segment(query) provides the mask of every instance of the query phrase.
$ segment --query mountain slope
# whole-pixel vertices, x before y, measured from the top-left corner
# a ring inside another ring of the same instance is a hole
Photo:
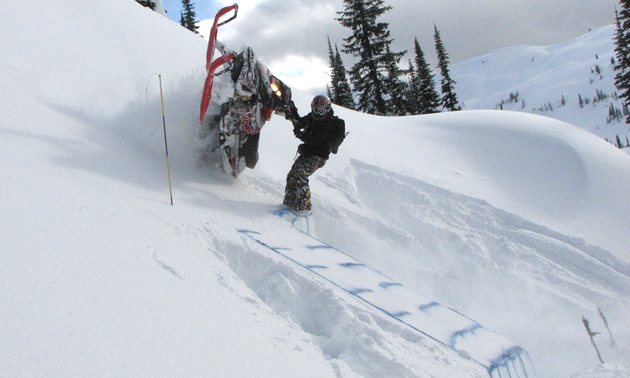
[[[0,370],[10,375],[110,375],[333,376],[486,376],[485,370],[440,345],[414,333],[275,256],[254,251],[237,230],[265,226],[275,221],[268,212],[281,201],[284,178],[293,160],[296,144],[287,121],[275,116],[262,132],[260,166],[234,181],[198,161],[197,107],[204,73],[205,42],[157,14],[126,0],[84,4],[64,0],[44,5],[10,3],[0,15],[1,24],[11,26],[0,38],[3,47],[0,104],[0,145],[3,210],[0,219],[0,293],[5,305],[0,308]],[[602,346],[606,361],[627,364],[629,328],[624,316],[629,308],[628,225],[625,191],[629,186],[630,158],[605,142],[562,122],[525,114],[485,111],[402,118],[373,117],[337,109],[351,132],[341,149],[312,180],[317,236],[413,289],[456,309],[525,347],[542,376],[565,376],[597,364],[579,318],[585,314],[596,326],[596,305],[604,310],[619,342],[619,353]],[[157,72],[163,79],[175,206],[169,204]],[[48,32],[41,36],[20,31],[28,15]],[[302,113],[309,107],[310,95],[294,94]]]
[[[570,123],[612,142],[619,136],[625,147],[626,138],[630,136],[630,129],[623,119],[611,119],[610,108],[622,110],[622,102],[617,98],[614,80],[616,73],[613,66],[615,25],[610,25],[592,30],[583,36],[567,42],[551,46],[514,46],[502,49],[452,66],[452,76],[457,81],[456,92],[467,109],[502,109],[539,114]]]

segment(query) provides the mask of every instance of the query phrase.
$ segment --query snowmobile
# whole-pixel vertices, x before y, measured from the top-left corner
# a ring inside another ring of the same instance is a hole
[[[200,111],[200,122],[203,126],[205,119],[209,118],[208,125],[210,132],[219,136],[213,140],[212,151],[220,151],[222,171],[236,177],[246,168],[254,169],[259,158],[258,149],[261,129],[274,113],[282,115],[292,114],[294,106],[291,97],[291,89],[271,73],[268,68],[257,59],[252,49],[248,47],[239,53],[234,52],[216,39],[217,28],[235,19],[239,5],[235,4],[218,11],[211,32],[207,55],[207,67],[208,75],[204,87]],[[216,77],[222,77],[222,89],[213,91],[213,84]],[[220,23],[219,18],[234,10],[234,16]],[[214,60],[215,49],[222,55]],[[209,108],[214,110],[206,117],[206,113]],[[220,72],[216,72],[219,67],[224,67]]]

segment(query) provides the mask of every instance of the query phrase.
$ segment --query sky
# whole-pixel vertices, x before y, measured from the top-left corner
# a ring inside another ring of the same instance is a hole
[[[590,29],[614,23],[617,0],[562,1],[556,2],[545,0],[510,0],[506,1],[484,0],[443,0],[439,1],[419,0],[386,0],[383,4],[392,6],[391,10],[382,15],[379,22],[388,22],[393,40],[392,51],[409,51],[401,62],[406,69],[408,60],[413,58],[413,39],[417,38],[430,64],[435,64],[434,25],[438,28],[452,65],[485,54],[503,47],[518,45],[529,45],[546,46],[568,41],[587,33]],[[316,91],[323,88],[329,79],[326,73],[328,66],[327,37],[341,49],[345,38],[351,35],[351,30],[343,27],[335,19],[344,8],[343,0],[322,0],[315,2],[304,0],[247,0],[238,2],[240,9],[237,20],[220,30],[219,38],[234,48],[239,48],[245,45],[251,46],[275,74],[287,78],[296,78],[288,83],[302,90]],[[210,19],[223,6],[234,4],[234,0],[194,2],[198,20]],[[178,21],[181,4],[181,0],[162,0],[170,18]],[[350,55],[342,54],[347,70],[351,68],[354,60]],[[278,19],[277,23],[269,25],[268,19]],[[201,27],[209,30],[210,23]]]

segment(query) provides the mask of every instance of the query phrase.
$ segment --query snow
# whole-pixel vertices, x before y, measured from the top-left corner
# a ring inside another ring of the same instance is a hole
[[[452,65],[451,70],[452,77],[457,83],[455,87],[458,97],[466,109],[500,109],[539,114],[570,123],[612,142],[619,136],[624,145],[630,134],[630,130],[623,120],[609,121],[611,105],[620,110],[622,109],[622,101],[616,97],[617,91],[614,84],[615,73],[613,64],[614,54],[615,24],[593,29],[582,37],[553,46],[514,46],[498,50],[483,56]],[[510,95],[519,97],[510,102]],[[598,91],[604,95],[597,96]]]
[[[285,178],[298,146],[288,122],[275,115],[262,131],[259,166],[234,180],[199,162],[198,107],[205,71],[205,41],[162,16],[130,1],[84,2],[61,0],[38,5],[11,0],[1,6],[0,61],[0,142],[2,210],[0,214],[0,371],[7,376],[338,376],[488,376],[483,367],[377,311],[276,254],[257,249],[237,230],[270,227],[287,223],[269,214],[281,201]],[[481,110],[413,117],[375,117],[336,108],[351,134],[312,181],[316,237],[421,294],[458,311],[526,349],[540,377],[628,376],[630,363],[630,250],[630,201],[630,157],[586,130],[558,120],[520,112]],[[158,76],[162,76],[174,204],[170,205]],[[587,316],[598,335],[594,338],[606,364],[600,365],[580,319]],[[295,102],[304,113],[312,96],[295,90]],[[605,314],[618,347],[612,348],[597,307]],[[468,76],[485,83],[487,73],[472,68]],[[42,33],[25,30],[24,25],[36,25]]]
[[[317,276],[363,301],[371,307],[388,315],[415,331],[454,349],[459,355],[464,355],[485,367],[494,376],[500,376],[510,370],[521,369],[522,375],[527,375],[526,371],[534,372],[530,364],[525,365],[529,358],[520,347],[491,331],[484,328],[475,321],[456,311],[415,293],[386,275],[368,266],[301,230],[295,230],[291,233],[287,231],[288,224],[283,228],[274,224],[272,228],[253,230],[239,230],[258,244],[256,247],[275,252],[308,270]]]

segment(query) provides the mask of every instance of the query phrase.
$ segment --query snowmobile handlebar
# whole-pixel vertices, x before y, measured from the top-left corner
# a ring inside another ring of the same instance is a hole
[[[288,120],[292,122],[294,129],[297,128],[299,115],[297,111],[297,108],[292,100],[288,100],[290,101],[282,106],[276,106],[274,109],[276,113],[284,116]]]

